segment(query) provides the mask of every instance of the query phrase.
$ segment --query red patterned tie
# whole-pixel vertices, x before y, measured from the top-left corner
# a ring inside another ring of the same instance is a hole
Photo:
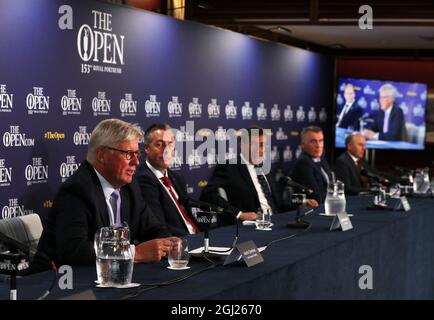
[[[188,221],[193,228],[196,234],[200,232],[200,230],[198,227],[192,220],[188,215],[186,211],[183,206],[182,206],[178,203],[178,199],[175,194],[172,188],[171,182],[167,176],[165,176],[160,178],[163,183],[168,189],[170,193],[171,196],[175,202],[179,210],[182,214],[186,221]]]

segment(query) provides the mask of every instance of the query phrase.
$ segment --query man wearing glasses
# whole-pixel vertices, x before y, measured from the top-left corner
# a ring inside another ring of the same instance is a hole
[[[43,256],[47,256],[58,265],[66,264],[73,265],[95,265],[94,236],[96,231],[102,227],[118,225],[126,222],[130,229],[131,242],[136,244],[135,255],[135,262],[151,262],[158,261],[167,254],[171,244],[170,238],[163,238],[171,235],[167,228],[157,220],[141,197],[139,186],[134,178],[134,174],[139,161],[139,141],[143,136],[143,132],[137,125],[128,123],[117,119],[108,119],[100,122],[92,133],[88,148],[87,158],[70,178],[62,184],[50,212],[41,237],[33,266],[34,272],[49,268]]]
[[[152,125],[145,131],[144,142],[144,150],[146,155],[146,159],[139,167],[136,175],[142,191],[142,195],[149,207],[160,222],[168,226],[171,233],[176,236],[179,236],[201,232],[200,226],[189,209],[182,206],[178,202],[179,196],[187,196],[186,183],[181,175],[169,169],[175,153],[174,143],[175,139],[172,129],[168,124],[158,123]]]

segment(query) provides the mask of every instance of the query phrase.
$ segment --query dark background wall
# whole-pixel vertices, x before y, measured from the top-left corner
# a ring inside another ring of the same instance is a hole
[[[333,101],[334,57],[255,39],[236,33],[206,26],[193,22],[181,21],[141,10],[126,8],[95,1],[27,0],[1,0],[0,5],[0,31],[0,88],[2,96],[0,112],[0,205],[3,218],[35,212],[45,216],[61,183],[71,175],[85,158],[89,136],[96,124],[104,119],[113,117],[139,123],[144,129],[154,122],[168,122],[185,134],[188,121],[194,121],[194,130],[188,134],[193,137],[202,129],[207,128],[214,133],[218,130],[239,129],[255,124],[272,130],[271,151],[272,173],[288,174],[299,150],[299,133],[306,125],[320,125],[330,137],[330,120]],[[187,179],[187,188],[192,197],[198,197],[214,167],[213,163],[199,162],[188,153],[174,164],[174,169],[182,171]],[[93,50],[91,36],[99,40],[98,57]],[[178,99],[177,109],[168,108],[174,96]],[[212,99],[216,99],[216,105],[210,107]],[[62,104],[65,98],[72,104]],[[117,45],[121,54],[114,50]]]

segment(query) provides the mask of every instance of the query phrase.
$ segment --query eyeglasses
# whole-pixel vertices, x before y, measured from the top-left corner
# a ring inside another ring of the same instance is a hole
[[[126,161],[127,160],[129,160],[133,159],[134,156],[138,158],[140,158],[141,153],[140,149],[139,151],[125,150],[123,150],[107,146],[105,146],[105,148],[116,151],[120,152],[124,154],[125,154]]]

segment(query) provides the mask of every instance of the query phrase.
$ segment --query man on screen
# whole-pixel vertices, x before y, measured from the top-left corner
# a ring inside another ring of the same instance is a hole
[[[398,106],[394,106],[394,102],[397,94],[396,88],[390,84],[385,84],[379,88],[379,97],[381,110],[373,114],[374,123],[370,127],[370,129],[364,129],[363,133],[366,138],[372,140],[376,140],[397,141],[406,139],[406,131],[404,117],[402,109]]]
[[[363,114],[363,109],[355,104],[355,96],[356,96],[354,87],[352,83],[347,83],[344,90],[345,104],[340,113],[337,120],[336,127],[338,127],[346,129],[351,128],[354,130],[359,130],[359,120]]]

